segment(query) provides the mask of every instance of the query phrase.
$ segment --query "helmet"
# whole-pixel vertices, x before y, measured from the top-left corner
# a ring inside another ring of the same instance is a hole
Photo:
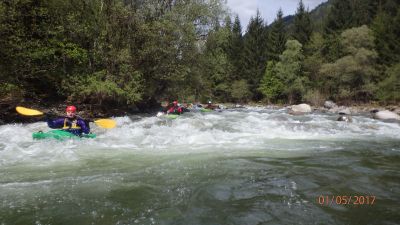
[[[178,101],[174,101],[173,104],[173,105],[177,105],[178,103]]]
[[[76,107],[74,106],[67,106],[66,111],[67,112],[76,112]]]
[[[208,104],[211,104],[212,103],[210,99],[208,102]]]

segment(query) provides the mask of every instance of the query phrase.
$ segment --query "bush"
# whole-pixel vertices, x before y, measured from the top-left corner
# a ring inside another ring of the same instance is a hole
[[[378,86],[377,95],[378,99],[387,103],[395,103],[400,102],[400,63],[398,63],[387,70],[386,75],[387,73],[387,78],[380,82]]]
[[[250,98],[251,98],[251,92],[250,92],[248,83],[244,80],[240,80],[238,81],[234,81],[232,85],[231,95],[233,99],[239,102],[246,101]]]
[[[323,95],[320,91],[316,90],[308,90],[305,95],[304,98],[305,101],[310,103],[311,105],[318,106],[323,106],[324,102],[325,102],[326,96]]]
[[[0,98],[22,98],[24,94],[24,91],[18,86],[14,84],[6,83],[2,83],[4,84],[0,84]]]

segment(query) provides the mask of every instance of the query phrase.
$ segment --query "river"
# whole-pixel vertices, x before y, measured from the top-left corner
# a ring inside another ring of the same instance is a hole
[[[336,122],[336,115],[318,113],[302,116],[291,116],[284,111],[261,108],[246,109],[207,113],[187,113],[174,120],[145,116],[120,117],[116,119],[118,128],[107,130],[92,125],[92,131],[99,136],[95,139],[58,141],[54,140],[32,140],[32,132],[49,130],[44,122],[28,124],[11,124],[0,127],[0,225],[29,224],[101,224],[198,224],[215,225],[235,224],[239,225],[276,224],[400,224],[400,123],[376,121],[365,115],[353,116],[353,123]]]

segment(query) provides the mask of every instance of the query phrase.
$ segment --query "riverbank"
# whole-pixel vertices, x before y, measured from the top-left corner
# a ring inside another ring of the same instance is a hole
[[[313,112],[328,113],[333,113],[348,112],[345,114],[351,114],[353,115],[369,113],[373,110],[383,111],[385,110],[392,111],[400,115],[400,105],[381,105],[374,103],[368,104],[362,104],[342,105],[338,105],[331,107],[320,106],[316,106],[310,105]],[[251,102],[243,105],[237,105],[230,103],[225,103],[221,104],[228,108],[245,107],[264,107],[270,109],[278,109],[289,108],[292,106],[288,104],[267,104]]]
[[[42,117],[28,117],[19,115],[15,110],[16,105],[51,113],[55,115],[64,115],[65,111],[65,105],[72,104],[64,101],[43,102],[39,101],[34,101],[27,99],[0,99],[0,125],[12,123],[30,123],[39,121],[43,119]],[[117,105],[104,104],[100,105],[83,103],[74,104],[78,107],[78,115],[84,118],[99,118],[116,117],[134,114],[145,113],[155,113],[159,109],[159,105],[156,102],[151,105],[139,105],[139,107],[135,105],[115,106]],[[383,106],[376,103],[369,104],[355,104],[347,106],[345,105],[335,105],[331,107],[321,106],[310,106],[314,112],[329,113],[343,113],[351,115],[364,114],[368,114],[373,110],[377,110],[381,111],[386,110],[392,111],[400,115],[400,105],[389,105]],[[216,103],[226,109],[254,107],[262,107],[270,109],[278,109],[289,108],[290,105],[267,104],[258,102],[250,102],[245,104],[225,103]]]

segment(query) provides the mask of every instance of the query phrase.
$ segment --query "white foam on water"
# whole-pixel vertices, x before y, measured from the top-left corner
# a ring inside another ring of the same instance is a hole
[[[204,113],[187,113],[175,119],[168,119],[156,117],[123,117],[115,118],[118,127],[109,130],[100,128],[92,124],[92,131],[97,134],[97,139],[69,140],[65,141],[49,140],[32,140],[31,134],[40,130],[45,131],[49,130],[44,122],[23,125],[19,124],[0,126],[0,165],[8,165],[20,162],[33,163],[40,161],[44,163],[53,163],[78,160],[87,155],[106,154],[119,154],[123,151],[138,154],[156,154],[160,153],[167,154],[193,153],[244,150],[264,150],[268,149],[294,151],[308,149],[326,149],[335,148],[331,145],[323,142],[361,140],[400,139],[400,123],[388,123],[361,116],[353,116],[353,123],[338,122],[334,114],[312,114],[301,116],[292,116],[281,110],[272,110],[258,107],[245,110]],[[307,145],[306,140],[319,141],[318,145]],[[302,143],[289,145],[286,143],[295,143],[298,141]]]

